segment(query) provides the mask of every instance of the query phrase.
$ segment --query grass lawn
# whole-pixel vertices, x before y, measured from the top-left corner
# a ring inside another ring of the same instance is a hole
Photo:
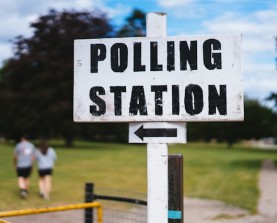
[[[56,150],[58,157],[53,179],[53,188],[50,200],[46,201],[42,200],[38,197],[37,174],[35,168],[31,178],[31,184],[30,195],[27,200],[21,200],[18,195],[17,181],[14,168],[12,164],[13,144],[0,144],[0,211],[17,209],[42,207],[79,202],[82,202],[84,198],[84,188],[85,182],[93,182],[96,188],[109,188],[113,190],[122,189],[127,191],[146,192],[147,188],[146,175],[147,168],[146,163],[146,145],[126,144],[114,144],[83,142],[76,142],[74,148],[64,148],[56,140],[50,143]],[[183,154],[184,158],[184,192],[186,196],[220,200],[224,202],[248,209],[253,212],[255,212],[259,194],[257,186],[258,173],[263,159],[271,159],[277,161],[277,151],[273,151],[250,149],[236,144],[233,149],[227,149],[225,144],[189,143],[185,145],[169,145],[169,154]]]

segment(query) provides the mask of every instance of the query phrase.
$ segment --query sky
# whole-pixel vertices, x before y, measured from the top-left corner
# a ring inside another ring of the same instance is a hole
[[[16,36],[21,35],[28,37],[32,36],[33,31],[30,27],[30,23],[36,20],[39,16],[47,14],[50,8],[60,10],[92,10],[96,8],[106,13],[114,24],[119,25],[128,17],[134,8],[142,10],[146,13],[155,12],[165,12],[167,15],[167,35],[169,36],[241,33],[243,37],[243,46],[242,53],[244,95],[252,99],[257,99],[263,102],[266,97],[272,92],[277,92],[277,65],[276,61],[277,55],[275,38],[277,35],[277,0],[38,0],[0,0],[0,65],[2,66],[5,59],[13,56],[12,43]]]

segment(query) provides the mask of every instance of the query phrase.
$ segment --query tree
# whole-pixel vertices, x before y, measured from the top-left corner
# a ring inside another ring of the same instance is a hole
[[[277,93],[275,93],[271,92],[270,95],[265,99],[268,101],[272,101],[274,103],[274,107],[276,107],[277,109]]]
[[[254,100],[248,100],[245,104],[245,115],[246,113],[244,124],[242,127],[241,131],[244,131],[244,138],[248,139],[253,138],[258,139],[264,137],[272,136],[276,135],[277,114],[274,112],[269,108],[260,104],[258,101]]]
[[[221,142],[223,141],[228,143],[228,147],[232,147],[233,143],[239,140],[248,139],[259,139],[263,137],[275,136],[277,133],[277,114],[267,107],[260,104],[257,100],[253,100],[247,99],[244,104],[245,110],[245,118],[243,122],[232,122],[200,123],[189,123],[188,133],[188,137],[190,137],[194,140],[202,140],[209,141],[215,139]]]
[[[32,37],[28,38],[20,36],[15,39],[13,44],[14,48],[14,56],[6,61],[5,65],[0,71],[0,134],[4,135],[11,138],[16,138],[20,135],[27,132],[33,138],[40,136],[56,137],[58,136],[63,137],[68,145],[72,144],[73,137],[80,137],[88,139],[122,141],[127,139],[128,135],[127,124],[78,124],[73,122],[73,45],[74,39],[82,39],[118,37],[139,36],[145,35],[145,14],[138,10],[134,10],[126,20],[125,24],[115,32],[109,20],[105,14],[98,10],[91,12],[63,11],[59,12],[53,9],[45,15],[41,16],[34,22],[31,25],[34,31]]]
[[[126,22],[123,26],[117,33],[117,37],[142,37],[146,35],[146,14],[143,12],[137,9],[134,9],[129,17],[127,17]]]
[[[101,38],[110,37],[114,35],[112,26],[104,13],[97,10],[90,12],[65,11],[59,12],[53,9],[46,15],[40,16],[37,21],[33,22],[31,26],[34,30],[32,37],[28,38],[21,36],[17,37],[14,42],[14,57],[9,59],[5,64],[1,71],[1,77],[0,82],[1,90],[0,95],[1,109],[0,108],[1,115],[0,120],[1,128],[0,132],[8,132],[11,137],[16,137],[23,132],[29,132],[34,138],[40,135],[55,136],[59,135],[65,138],[68,145],[72,143],[73,138],[81,127],[72,121],[73,108],[73,45],[74,39],[95,38]]]

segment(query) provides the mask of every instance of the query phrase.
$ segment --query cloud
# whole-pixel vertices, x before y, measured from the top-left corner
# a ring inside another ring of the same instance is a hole
[[[12,15],[8,18],[4,20],[6,22],[0,23],[0,32],[1,40],[10,41],[15,37],[22,34],[27,35],[31,33],[30,27],[30,22],[34,20],[34,17],[32,16],[19,17],[19,16],[15,14],[13,15]]]
[[[258,11],[251,14],[245,14],[227,13],[221,16],[209,21],[204,22],[204,26],[206,27],[207,31],[214,33],[232,33],[238,32],[243,34],[245,43],[245,50],[252,52],[259,52],[271,50],[274,42],[274,37],[276,33],[275,27],[277,23],[277,10],[265,10],[263,11]]]
[[[263,100],[267,97],[268,97],[270,92],[276,92],[277,86],[277,80],[272,80],[272,78],[266,78],[262,76],[260,76],[258,77],[248,78],[247,81],[244,81],[244,91],[246,94],[246,95],[256,99]]]
[[[194,2],[194,0],[158,0],[158,4],[161,6],[171,8],[177,8],[186,6]]]
[[[207,32],[212,33],[242,33],[243,37],[243,49],[246,54],[254,56],[254,54],[265,54],[268,56],[274,57],[275,44],[275,40],[276,32],[275,27],[277,23],[277,10],[271,10],[257,11],[250,14],[245,14],[245,15],[233,13],[226,13],[221,16],[208,21],[204,22],[204,26]]]
[[[2,61],[8,57],[12,56],[11,49],[11,42],[16,36],[21,35],[25,37],[29,37],[32,33],[33,30],[30,27],[31,22],[32,22],[40,16],[48,13],[49,9],[53,8],[57,10],[92,10],[96,8],[100,9],[102,11],[107,13],[108,17],[112,18],[115,22],[119,23],[122,21],[123,15],[127,15],[131,10],[131,6],[118,3],[113,7],[109,7],[105,5],[105,1],[99,0],[40,0],[39,2],[36,0],[26,0],[22,1],[14,0],[0,0],[0,47],[1,51],[0,58],[0,66],[2,65]]]
[[[207,33],[242,33],[243,37],[243,56],[244,78],[244,84],[245,90],[249,95],[262,100],[268,95],[270,91],[277,91],[277,74],[275,62],[276,53],[275,48],[275,41],[274,37],[276,36],[277,12],[276,7],[272,7],[271,9],[254,11],[254,12],[246,14],[241,13],[229,12],[203,23]]]
[[[3,59],[11,57],[12,55],[11,45],[5,44],[7,43],[0,42],[0,48],[1,56]],[[1,62],[3,62],[2,60]]]
[[[129,5],[121,4],[122,3],[117,3],[114,7],[110,7],[104,6],[100,9],[107,13],[109,18],[111,18],[116,21],[118,21],[116,20],[122,21],[122,18],[124,18],[130,13],[133,8]]]

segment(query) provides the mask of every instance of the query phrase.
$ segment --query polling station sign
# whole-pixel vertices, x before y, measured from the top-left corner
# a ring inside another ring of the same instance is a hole
[[[186,122],[195,121],[240,121],[244,118],[241,54],[241,46],[242,38],[240,34],[224,34],[218,35],[159,37],[118,38],[96,39],[83,39],[74,41],[74,122],[127,122],[170,121]]]

